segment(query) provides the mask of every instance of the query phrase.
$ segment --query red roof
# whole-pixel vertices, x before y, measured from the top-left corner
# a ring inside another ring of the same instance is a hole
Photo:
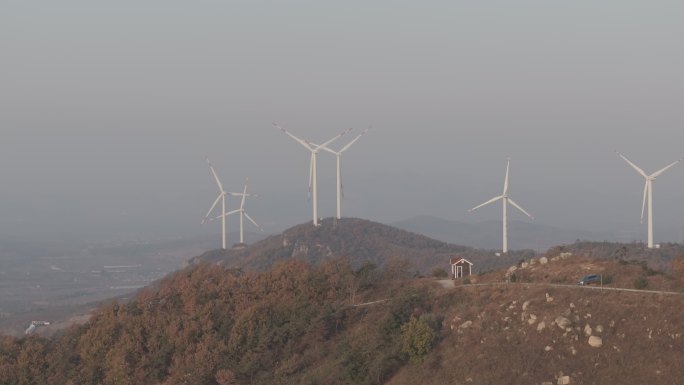
[[[464,262],[470,265],[472,265],[474,264],[470,262],[464,258],[458,257],[452,257],[450,261],[451,265],[459,264],[462,262]]]

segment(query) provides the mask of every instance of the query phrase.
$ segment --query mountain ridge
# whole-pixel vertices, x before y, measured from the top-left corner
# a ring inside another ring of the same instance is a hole
[[[436,268],[449,269],[449,258],[456,255],[464,257],[475,263],[474,271],[484,271],[507,266],[522,258],[529,258],[535,254],[530,250],[512,251],[500,257],[492,250],[481,250],[469,247],[451,244],[430,238],[426,236],[380,223],[358,218],[345,218],[338,220],[330,218],[323,220],[318,228],[308,223],[298,225],[286,230],[280,234],[271,236],[244,249],[218,250],[210,251],[192,259],[191,263],[196,264],[202,262],[218,263],[228,267],[247,269],[265,270],[280,260],[295,258],[316,264],[335,256],[349,257],[353,265],[357,266],[369,262],[381,267],[392,261],[402,260],[410,262],[413,268],[424,275]]]

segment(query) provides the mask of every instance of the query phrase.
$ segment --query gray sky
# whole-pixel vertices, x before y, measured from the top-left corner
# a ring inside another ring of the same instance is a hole
[[[225,186],[238,191],[247,175],[260,198],[249,202],[247,211],[271,233],[310,220],[310,205],[307,201],[308,157],[306,150],[271,126],[273,121],[312,141],[323,141],[347,127],[372,130],[349,150],[344,159],[345,215],[387,222],[424,214],[465,221],[500,219],[500,207],[489,207],[468,215],[465,210],[500,193],[507,155],[512,157],[510,195],[544,224],[612,231],[638,229],[643,179],[614,154],[619,149],[649,173],[684,155],[684,51],[681,1],[429,1],[156,1],[7,1],[0,6],[0,229],[7,236],[148,237],[212,234],[217,226],[199,227],[199,222],[218,192],[202,157],[210,155]],[[684,208],[680,201],[684,187],[683,163],[659,178],[654,185],[656,241],[680,239]],[[334,158],[323,155],[320,161],[321,216],[334,215]]]

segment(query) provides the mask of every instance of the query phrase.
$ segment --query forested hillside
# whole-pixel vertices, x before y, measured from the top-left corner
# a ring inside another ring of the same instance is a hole
[[[5,384],[256,384],[374,382],[385,379],[410,358],[401,349],[401,327],[415,314],[429,313],[429,306],[421,304],[426,292],[419,288],[397,285],[406,277],[401,271],[381,272],[369,263],[355,270],[346,259],[333,259],[315,268],[303,262],[291,260],[263,273],[244,273],[214,265],[195,266],[164,280],[156,290],[147,289],[127,304],[114,303],[101,307],[86,325],[68,330],[64,335],[51,340],[32,337],[21,339],[5,337],[0,345],[0,383]],[[390,296],[395,299],[389,310],[384,307],[354,307],[349,305],[380,298],[375,296]],[[377,323],[365,323],[373,318]]]
[[[675,384],[684,374],[684,312],[680,295],[591,290],[576,286],[556,286],[553,273],[579,274],[571,258],[530,265],[523,284],[497,284],[503,270],[473,277],[480,285],[461,284],[449,289],[431,279],[415,279],[397,264],[380,269],[370,262],[356,267],[346,258],[331,258],[315,266],[293,259],[277,264],[267,272],[244,272],[214,264],[192,266],[162,281],[158,287],[146,289],[128,303],[113,303],[100,307],[88,324],[72,328],[52,339],[3,337],[0,343],[0,383],[9,385],[48,384],[193,384],[202,385],[257,384],[540,384],[566,380],[573,384]],[[625,275],[629,271],[639,274],[640,266],[604,260],[593,268]],[[673,287],[682,287],[681,276],[669,275],[657,279],[663,282],[679,282]],[[591,260],[579,259],[577,268],[592,265]],[[680,275],[683,264],[678,263],[675,270]]]

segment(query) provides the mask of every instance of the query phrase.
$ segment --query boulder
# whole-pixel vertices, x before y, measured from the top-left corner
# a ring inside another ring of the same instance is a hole
[[[593,331],[589,324],[586,324],[585,329],[584,327],[584,332],[586,336],[591,336],[593,332]]]
[[[570,383],[570,377],[568,376],[561,376],[563,377],[559,377],[557,383],[559,385],[569,385]]]
[[[594,336],[590,336],[588,342],[588,343],[591,347],[598,348],[602,347],[602,338],[600,337]]]
[[[541,322],[537,325],[537,331],[539,332],[543,331],[546,327],[546,323],[543,321]]]
[[[542,257],[539,259],[539,263],[543,265],[548,264],[549,261],[547,257]]]
[[[562,316],[558,316],[554,321],[558,327],[564,330],[571,326],[572,322],[568,319]]]

